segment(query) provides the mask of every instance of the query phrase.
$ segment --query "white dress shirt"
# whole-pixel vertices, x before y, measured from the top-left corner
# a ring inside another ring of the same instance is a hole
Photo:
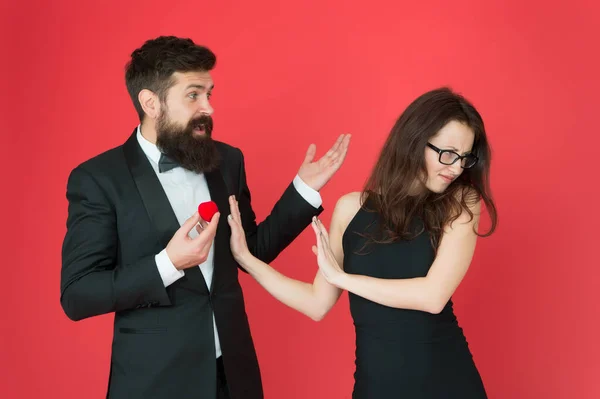
[[[140,126],[137,127],[137,139],[142,149],[146,155],[164,190],[179,223],[181,225],[196,212],[200,203],[211,200],[210,194],[205,176],[179,167],[159,174],[158,164],[161,153],[157,147],[142,136]],[[167,254],[166,248],[154,257],[165,288],[184,276],[184,271],[176,269]],[[310,204],[316,208],[320,207],[322,203],[320,194],[305,184],[297,174],[293,181],[293,185],[300,195]],[[206,261],[199,265],[208,288],[210,290],[214,267],[213,263],[214,255],[214,241]],[[216,354],[217,359],[222,354],[215,319],[213,314],[213,320]],[[194,227],[188,235],[193,238],[199,235]]]

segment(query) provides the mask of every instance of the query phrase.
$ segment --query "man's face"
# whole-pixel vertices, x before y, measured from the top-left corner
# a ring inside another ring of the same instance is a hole
[[[218,164],[218,152],[212,137],[213,122],[211,117],[213,110],[209,103],[209,99],[214,85],[209,72],[191,72],[181,73],[175,72],[172,77],[175,81],[174,85],[169,88],[165,100],[161,104],[161,110],[156,122],[157,146],[161,151],[186,169],[199,173],[207,172],[215,168]]]

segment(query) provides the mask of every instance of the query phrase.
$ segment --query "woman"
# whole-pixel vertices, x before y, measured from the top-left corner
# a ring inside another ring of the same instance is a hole
[[[467,271],[475,249],[481,202],[485,204],[492,221],[488,236],[495,229],[497,218],[489,187],[490,152],[482,119],[476,109],[461,96],[444,87],[424,94],[411,103],[395,124],[363,191],[345,195],[339,199],[333,212],[329,235],[321,222],[315,218],[312,225],[318,243],[312,250],[317,256],[319,270],[312,285],[288,278],[250,255],[246,245],[235,198],[230,199],[231,249],[237,261],[278,300],[316,320],[322,319],[338,299],[342,290],[347,290],[356,331],[356,371],[353,397],[361,399],[414,398],[487,398],[486,393],[462,331],[454,314],[451,298]]]

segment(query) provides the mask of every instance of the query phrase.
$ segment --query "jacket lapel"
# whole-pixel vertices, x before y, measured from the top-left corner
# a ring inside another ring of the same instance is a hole
[[[230,228],[226,218],[230,212],[228,198],[229,196],[220,167],[212,172],[205,173],[206,178],[211,198],[216,204],[220,213],[220,217],[214,244],[214,269],[211,286],[211,292],[215,287],[215,282],[218,282],[218,275],[225,265],[223,264],[231,257],[229,248],[230,232]]]
[[[150,164],[145,154],[139,145],[136,138],[137,128],[124,145],[125,156],[133,178],[151,222],[157,233],[161,246],[165,248],[175,232],[180,228],[179,224],[162,186]],[[197,292],[207,294],[208,290],[200,269],[199,267],[192,267],[185,270],[185,277],[177,281],[181,286]]]

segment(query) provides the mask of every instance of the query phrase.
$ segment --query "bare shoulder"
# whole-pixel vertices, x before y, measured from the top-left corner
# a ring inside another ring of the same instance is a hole
[[[352,192],[346,194],[339,198],[334,209],[331,222],[332,228],[334,224],[339,231],[343,232],[362,206],[364,198],[362,192]]]
[[[479,220],[481,213],[481,199],[479,194],[472,188],[466,188],[466,189],[457,191],[456,195],[456,199],[460,201],[464,200],[465,204],[466,204],[468,209],[463,208],[461,213],[456,220],[459,224],[473,225],[477,228]],[[453,227],[454,223],[449,227]]]

